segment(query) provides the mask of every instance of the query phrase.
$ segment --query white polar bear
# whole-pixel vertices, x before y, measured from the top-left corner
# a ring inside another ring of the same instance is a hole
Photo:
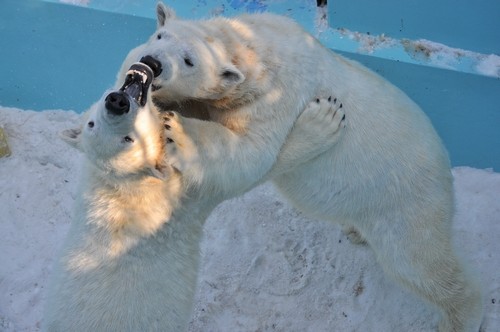
[[[187,188],[181,174],[170,166],[166,147],[171,143],[165,134],[181,128],[170,126],[171,117],[162,118],[151,102],[145,103],[144,91],[139,88],[107,94],[86,113],[80,127],[62,132],[62,139],[85,154],[79,194],[76,200],[76,211],[60,259],[56,264],[51,282],[44,319],[44,330],[51,331],[181,331],[185,329],[190,317],[199,261],[199,244],[204,221],[220,198],[199,195],[196,187]],[[336,104],[323,99],[309,104],[297,122],[298,139],[302,138],[300,131],[320,131],[318,138],[329,147],[341,138],[343,113]],[[312,140],[305,148],[308,155],[319,141]],[[127,92],[138,93],[139,104]],[[289,142],[295,145],[293,138]]]
[[[180,174],[164,162],[165,138],[161,121],[157,113],[147,108],[140,108],[130,100],[130,111],[119,116],[106,109],[104,97],[86,113],[83,127],[63,132],[62,136],[65,141],[85,154],[80,185],[79,195],[76,200],[76,211],[60,258],[55,266],[49,292],[44,320],[44,331],[180,331],[186,326],[191,308],[196,279],[198,260],[198,245],[202,231],[201,222],[197,215],[187,213],[177,214],[182,194],[182,182]]]
[[[146,55],[153,57],[160,72],[153,82],[153,99],[162,108],[176,107],[181,114],[187,109],[197,108],[200,117],[211,121],[188,118],[179,119],[179,137],[170,137],[181,144],[170,151],[185,179],[201,186],[204,193],[220,193],[221,197],[232,197],[248,190],[260,182],[271,178],[284,195],[298,208],[312,217],[340,222],[357,242],[367,241],[386,273],[439,308],[442,314],[439,331],[478,331],[482,317],[482,302],[479,287],[465,272],[452,247],[451,230],[454,200],[449,160],[441,141],[428,119],[418,106],[396,87],[356,62],[348,60],[326,48],[289,18],[268,14],[243,15],[233,19],[219,18],[197,21],[177,19],[173,10],[160,3],[157,7],[158,27],[148,42],[131,51],[124,63],[124,67]],[[334,91],[347,109],[346,129],[339,142],[320,155],[305,163],[300,155],[279,153],[308,99]],[[293,164],[294,159],[297,164],[286,169],[280,166]],[[285,156],[289,162],[280,162]]]

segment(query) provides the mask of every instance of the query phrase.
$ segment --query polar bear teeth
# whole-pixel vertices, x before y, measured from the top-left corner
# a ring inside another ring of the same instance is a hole
[[[134,99],[141,105],[144,106],[146,102],[147,93],[152,81],[153,77],[153,72],[150,67],[143,63],[134,63],[127,72],[126,75],[125,81],[123,85],[120,90],[125,92]]]
[[[139,71],[135,69],[132,69],[127,72],[127,78],[130,77],[135,82],[140,81],[140,83],[145,84],[147,81],[148,77],[146,73],[144,72]],[[140,80],[137,79],[140,78]]]

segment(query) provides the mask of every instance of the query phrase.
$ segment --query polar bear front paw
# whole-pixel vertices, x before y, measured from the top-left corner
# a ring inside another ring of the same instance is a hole
[[[179,132],[182,128],[182,125],[180,117],[174,112],[172,111],[167,111],[162,114],[163,123],[165,130],[165,136],[166,142],[167,144],[171,144],[175,142],[174,138],[176,138],[179,136]]]
[[[279,155],[270,177],[289,171],[298,166],[306,163],[310,160],[317,157],[326,151],[334,147],[339,140],[345,126],[345,115],[342,103],[335,98],[329,97],[315,100],[309,103],[297,119]]]
[[[319,98],[309,103],[297,120],[292,133],[296,137],[301,137],[301,139],[315,145],[320,144],[323,150],[326,150],[334,145],[338,141],[345,126],[345,115],[342,103],[336,98],[331,97],[327,98]]]
[[[164,129],[166,162],[182,173],[189,165],[189,153],[186,149],[190,144],[190,138],[185,133],[182,124],[182,119],[177,113],[170,111],[162,113],[162,117]]]
[[[340,132],[345,126],[345,114],[343,111],[343,104],[336,98],[331,97],[327,98],[319,98],[314,101],[310,102],[297,121],[308,126],[308,130],[326,137],[331,138]]]

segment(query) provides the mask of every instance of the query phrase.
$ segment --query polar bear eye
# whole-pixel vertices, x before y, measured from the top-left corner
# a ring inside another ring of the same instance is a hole
[[[135,141],[129,136],[125,136],[123,140],[124,140],[124,142],[128,143],[132,143]]]
[[[94,126],[94,121],[89,121],[88,123],[88,127],[91,128],[95,127]]]
[[[159,32],[159,34],[157,34],[157,38],[159,41],[162,37],[162,36]]]
[[[184,62],[187,66],[191,67],[195,66],[194,65],[191,59],[186,57],[185,59],[184,57]]]

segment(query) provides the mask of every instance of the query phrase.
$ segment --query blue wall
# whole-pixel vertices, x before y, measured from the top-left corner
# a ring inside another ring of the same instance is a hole
[[[500,54],[500,0],[494,0],[357,0],[330,0],[329,9],[329,18],[331,26],[335,28],[343,27],[353,31],[368,32],[372,34],[385,34],[395,38],[426,39],[442,43],[453,47],[476,51],[482,53],[493,53]]]
[[[130,49],[146,40],[155,28],[156,22],[150,18],[110,12],[113,7],[104,8],[105,1],[90,1],[94,6],[100,6],[99,10],[36,0],[1,0],[0,5],[0,89],[0,105],[38,110],[49,109],[70,109],[80,112],[84,111],[112,85],[121,62]],[[344,48],[348,39],[325,33],[318,37],[327,46],[363,63],[397,85],[418,103],[430,117],[449,150],[453,166],[463,165],[500,170],[500,79],[453,70],[439,69],[426,65],[409,63],[401,57],[394,60],[371,55],[356,54],[355,48]],[[225,5],[224,14],[228,15],[240,11],[259,11],[264,9],[289,15],[299,21],[308,30],[317,35],[314,22],[317,17],[315,1],[307,0],[285,1],[238,1],[234,0],[200,1],[178,1],[168,1],[182,17],[208,17],[213,9],[212,4]],[[145,16],[154,17],[154,3],[140,8]],[[330,13],[334,4],[342,4],[341,0],[329,0]],[[379,27],[375,25],[363,29],[375,33]],[[469,39],[482,39],[481,35],[468,35]],[[443,26],[452,25],[449,21],[440,20]],[[353,22],[357,19],[357,15],[350,13]],[[130,10],[129,6],[122,6],[123,11]],[[374,11],[374,17],[380,13]]]
[[[113,84],[120,65],[129,50],[141,43],[154,31],[156,24],[153,20],[125,15],[116,15],[86,8],[29,0],[0,0],[0,71],[2,75],[0,82],[0,105],[38,110],[59,108],[75,110],[80,112],[89,107],[92,102],[96,100]]]

